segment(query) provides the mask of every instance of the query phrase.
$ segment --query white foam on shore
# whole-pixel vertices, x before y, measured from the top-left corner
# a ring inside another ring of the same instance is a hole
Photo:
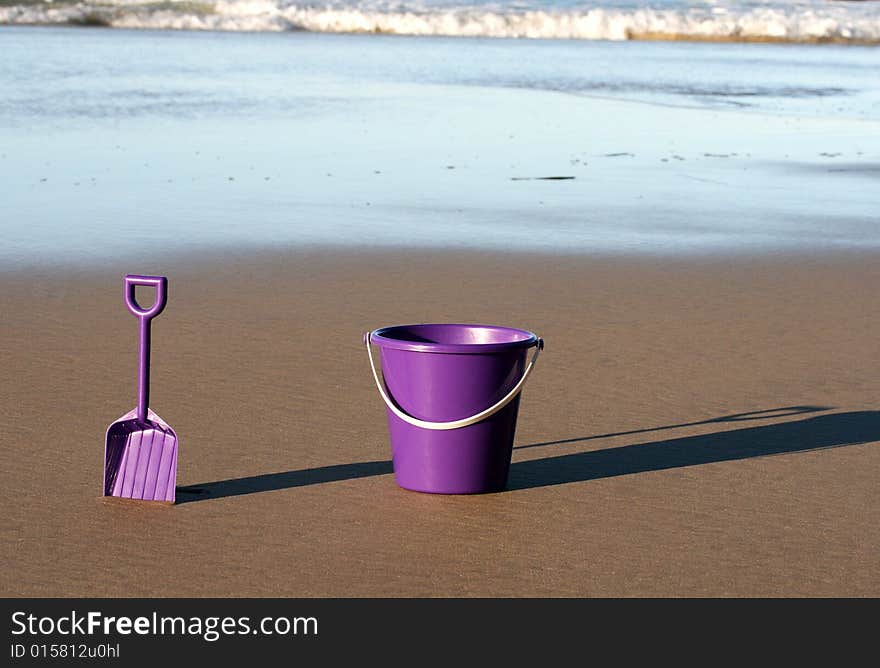
[[[150,2],[146,0],[103,0],[99,2],[54,3],[42,2],[0,7],[0,24],[56,25],[61,24],[98,24],[116,28],[239,31],[278,31],[299,30],[335,33],[374,33],[406,35],[490,37],[544,39],[621,40],[645,38],[739,41],[844,42],[880,43],[880,3],[838,5],[810,3],[791,3],[773,6],[713,6],[653,9],[626,9],[592,8],[564,10],[507,10],[496,7],[424,8],[401,6],[397,9],[375,8],[370,5],[321,7],[292,3],[288,0],[220,0],[208,3],[178,2]]]

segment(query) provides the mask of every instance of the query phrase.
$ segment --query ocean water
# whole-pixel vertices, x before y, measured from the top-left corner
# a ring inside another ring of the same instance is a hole
[[[687,254],[878,249],[880,241],[880,47],[860,45],[439,37],[285,31],[266,32],[150,30],[0,26],[0,268],[44,267],[131,257],[144,272],[181,253],[311,246],[471,248],[587,253]],[[150,15],[184,9],[145,8]]]

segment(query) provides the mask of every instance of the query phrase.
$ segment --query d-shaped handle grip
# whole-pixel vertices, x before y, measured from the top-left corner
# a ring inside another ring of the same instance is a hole
[[[124,283],[124,295],[126,305],[130,312],[140,318],[151,319],[160,314],[165,307],[167,299],[167,278],[163,276],[147,276],[130,274],[125,276]],[[135,290],[137,286],[156,288],[155,300],[151,307],[147,309],[142,308],[137,302],[135,296]]]

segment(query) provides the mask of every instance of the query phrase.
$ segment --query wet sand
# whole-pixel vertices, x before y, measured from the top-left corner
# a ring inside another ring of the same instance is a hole
[[[16,596],[880,596],[880,425],[876,302],[880,265],[871,255],[723,257],[701,260],[601,258],[476,253],[351,253],[319,250],[173,259],[136,266],[1,275],[0,442],[6,462],[0,471],[0,498],[3,504],[0,594]],[[509,491],[477,497],[428,496],[404,491],[394,486],[384,415],[359,338],[363,330],[389,324],[428,320],[490,322],[530,328],[546,338],[547,348],[523,396]],[[153,407],[181,436],[178,506],[155,505],[100,498],[104,429],[135,404],[136,324],[121,302],[121,274],[126,270],[169,274],[171,301],[153,328]]]

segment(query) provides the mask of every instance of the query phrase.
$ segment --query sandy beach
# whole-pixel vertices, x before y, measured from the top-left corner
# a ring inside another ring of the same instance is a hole
[[[615,0],[596,12],[535,0],[538,15],[511,6],[496,16],[437,2],[421,21],[349,2],[337,22],[309,32],[327,14],[300,11],[285,2],[167,6],[122,2],[88,13],[91,3],[10,5],[0,9],[0,23],[53,23],[53,27],[0,26],[0,200],[0,445],[6,461],[0,469],[0,594],[11,596],[203,597],[880,596],[880,426],[876,302],[880,277],[877,179],[880,165],[880,50],[855,44],[875,36],[877,9],[862,3],[777,4],[774,11],[731,0],[729,15],[675,0],[650,15]],[[508,490],[480,497],[431,496],[404,491],[395,485],[385,415],[361,340],[364,330],[417,322],[476,322],[529,329],[548,344],[522,398]],[[151,407],[180,435],[177,505],[153,505],[101,497],[105,429],[136,404],[137,324],[122,302],[125,273],[168,276],[169,306],[154,324]],[[692,40],[697,33],[740,43],[625,41],[626,28],[639,25]],[[327,34],[367,20],[405,34]],[[749,37],[844,41],[849,46],[747,43]],[[59,26],[88,19],[117,29]]]
[[[701,260],[461,252],[313,250],[171,257],[138,265],[111,261],[99,269],[11,272],[3,274],[0,406],[2,528],[0,594],[21,596],[880,596],[880,492],[875,480],[880,461],[875,302],[880,267],[874,254],[728,255]],[[545,337],[548,346],[524,394],[508,492],[482,496],[432,496],[403,491],[394,484],[384,415],[360,341],[362,330],[419,320],[488,322],[528,328]],[[99,496],[105,427],[135,404],[136,324],[121,302],[121,275],[126,271],[166,271],[170,281],[170,305],[154,326],[153,407],[181,437],[178,505],[142,505]]]

